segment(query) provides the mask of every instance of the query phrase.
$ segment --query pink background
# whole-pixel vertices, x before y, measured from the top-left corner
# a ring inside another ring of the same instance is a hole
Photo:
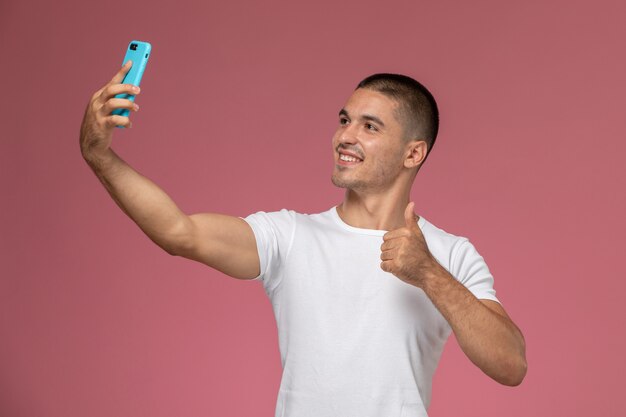
[[[465,358],[451,337],[435,379],[430,416],[617,416],[626,413],[622,391],[626,349],[623,257],[624,244],[626,121],[624,116],[626,11],[623,1],[451,1],[223,2],[181,1],[159,4],[145,0],[117,3],[61,0],[56,2],[0,2],[0,78],[2,82],[0,172],[0,416],[154,416],[272,416],[281,373],[274,317],[260,283],[234,280],[194,262],[169,256],[146,238],[116,206],[80,157],[78,128],[89,97],[115,74],[130,39],[148,40],[154,45],[132,131],[115,131],[114,148],[133,166],[162,186],[186,212],[215,211],[239,216],[286,207],[309,213],[324,210],[339,202],[344,194],[330,184],[331,158],[330,139],[337,123],[337,113],[358,81],[373,72],[403,72],[422,80],[437,97],[442,115],[441,134],[412,191],[419,214],[449,232],[470,237],[494,273],[499,298],[526,336],[529,371],[521,387],[503,387],[486,377]]]

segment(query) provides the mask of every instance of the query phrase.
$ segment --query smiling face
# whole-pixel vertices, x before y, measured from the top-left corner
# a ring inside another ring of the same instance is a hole
[[[399,104],[392,99],[378,92],[365,88],[358,88],[351,96],[339,114],[339,125],[332,141],[334,153],[334,168],[332,176],[332,183],[339,187],[361,192],[379,192],[391,188],[398,178],[407,168],[405,163],[407,156],[411,153],[409,142],[405,140],[405,130],[400,120]]]

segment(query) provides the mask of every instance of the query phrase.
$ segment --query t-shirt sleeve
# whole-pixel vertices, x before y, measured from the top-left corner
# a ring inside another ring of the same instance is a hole
[[[256,241],[258,254],[260,262],[260,275],[253,280],[261,280],[266,289],[274,289],[279,282],[282,274],[282,267],[289,253],[295,229],[295,212],[283,209],[277,212],[258,212],[250,215],[244,219],[252,228]]]
[[[494,287],[494,279],[488,267],[483,258],[467,238],[463,238],[453,255],[451,269],[452,274],[471,292],[479,299],[487,299],[499,302]]]

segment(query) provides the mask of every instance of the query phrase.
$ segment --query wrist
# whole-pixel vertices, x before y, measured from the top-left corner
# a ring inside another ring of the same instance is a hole
[[[82,150],[82,155],[87,164],[95,171],[99,172],[104,171],[113,164],[115,157],[114,152],[109,148],[103,150],[85,149]]]
[[[449,274],[438,262],[434,257],[429,262],[422,267],[419,275],[421,279],[420,280],[419,285],[422,289],[426,290],[427,287],[437,286],[441,281],[442,279],[446,279]]]

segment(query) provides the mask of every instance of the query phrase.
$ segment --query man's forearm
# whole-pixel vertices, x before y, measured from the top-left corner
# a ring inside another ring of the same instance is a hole
[[[492,378],[505,385],[518,385],[524,378],[526,371],[525,344],[522,334],[510,319],[492,310],[476,298],[468,289],[455,279],[442,266],[438,265],[430,269],[426,274],[420,286],[452,327],[461,348],[471,361]]]
[[[116,203],[144,232],[154,242],[169,253],[173,254],[180,245],[184,244],[188,222],[188,217],[183,213],[163,190],[147,178],[141,175],[114,153],[111,148],[106,151],[97,155],[83,154],[84,158]]]

